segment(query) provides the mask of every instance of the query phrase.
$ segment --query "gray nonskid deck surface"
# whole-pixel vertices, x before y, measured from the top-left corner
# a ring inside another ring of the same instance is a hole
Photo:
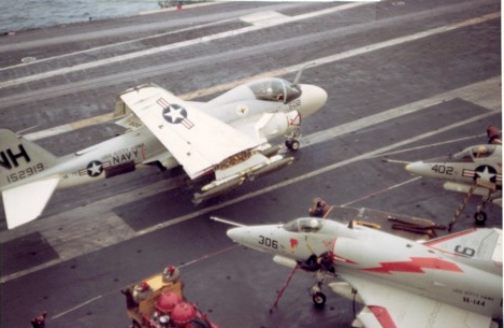
[[[37,312],[49,311],[47,327],[126,327],[128,323],[121,287],[155,273],[171,262],[182,267],[186,295],[222,327],[349,327],[353,317],[351,303],[330,293],[325,311],[314,310],[308,290],[314,280],[311,274],[297,273],[276,310],[270,315],[269,310],[289,271],[273,263],[270,256],[236,246],[225,235],[226,227],[207,218],[214,214],[247,224],[283,222],[305,214],[313,197],[322,196],[334,205],[347,204],[427,218],[447,225],[463,195],[444,191],[440,181],[425,179],[414,180],[401,166],[383,162],[381,156],[402,150],[392,157],[405,161],[446,155],[472,144],[487,142],[481,135],[490,123],[501,127],[501,104],[500,3],[496,1],[422,1],[406,0],[364,4],[322,13],[349,4],[271,3],[226,3],[184,10],[28,31],[0,39],[0,127],[18,130],[37,125],[30,133],[64,126],[63,133],[37,139],[37,143],[60,156],[108,139],[123,130],[111,123],[89,124],[81,121],[111,113],[116,93],[139,83],[154,82],[176,93],[206,100],[217,94],[210,89],[269,71],[291,80],[296,74],[282,69],[310,61],[326,61],[304,71],[302,82],[317,84],[327,90],[329,98],[325,109],[303,122],[302,147],[291,166],[196,207],[190,202],[191,191],[184,187],[184,177],[151,168],[93,184],[56,192],[39,220],[7,232],[3,207],[0,212],[1,274],[0,327],[25,327]],[[262,12],[276,12],[275,17],[287,20],[307,14],[319,15],[263,28],[241,18]],[[472,227],[476,200],[470,201],[455,230]],[[487,227],[502,227],[502,210],[489,207]],[[29,55],[45,60],[24,66],[18,63]],[[251,29],[236,35],[229,31]],[[19,79],[32,77],[27,83]]]

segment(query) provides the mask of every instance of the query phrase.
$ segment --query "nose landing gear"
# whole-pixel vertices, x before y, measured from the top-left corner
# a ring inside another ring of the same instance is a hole
[[[286,147],[291,151],[295,152],[299,150],[300,146],[300,142],[296,139],[292,138],[290,138],[285,141],[285,143]]]
[[[315,284],[310,290],[310,291],[314,305],[317,308],[323,308],[326,302],[327,298],[325,294],[321,291],[322,283],[321,281]]]
[[[319,309],[323,308],[325,304],[327,299],[326,295],[322,292],[322,287],[324,283],[324,274],[325,273],[320,270],[316,272],[316,282],[310,289],[310,293],[315,307]]]
[[[295,152],[299,150],[300,146],[299,138],[301,134],[299,127],[295,127],[287,136],[287,138],[285,142],[285,146],[291,151]]]

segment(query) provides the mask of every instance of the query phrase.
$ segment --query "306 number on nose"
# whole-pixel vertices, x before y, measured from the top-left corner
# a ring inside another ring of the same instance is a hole
[[[266,237],[262,235],[259,235],[259,244],[264,246],[273,248],[274,249],[278,249],[278,243],[277,241],[270,238]]]

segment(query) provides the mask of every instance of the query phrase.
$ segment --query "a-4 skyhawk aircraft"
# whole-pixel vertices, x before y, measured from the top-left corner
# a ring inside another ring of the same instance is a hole
[[[323,272],[328,286],[335,293],[365,305],[353,322],[353,327],[381,328],[435,328],[458,327],[475,328],[498,327],[494,319],[502,319],[502,231],[498,229],[470,229],[421,243],[406,239],[375,229],[351,223],[345,224],[330,220],[307,217],[297,219],[285,224],[253,226],[239,226],[228,230],[227,234],[233,241],[256,250],[273,254],[275,262],[293,268],[299,268],[317,273],[319,280],[311,290],[314,304],[324,305],[327,297],[321,292]]]
[[[502,146],[498,144],[483,144],[469,147],[451,156],[442,158],[437,158],[430,160],[413,162],[406,165],[405,169],[413,174],[428,177],[432,177],[447,180],[444,184],[444,188],[451,191],[463,192],[469,195],[477,195],[482,197],[482,201],[478,206],[476,213],[474,215],[475,220],[479,223],[483,223],[488,218],[483,209],[488,201],[496,205],[502,207]]]
[[[301,121],[323,107],[327,99],[327,94],[322,88],[312,85],[298,83],[301,71],[293,83],[277,78],[260,79],[236,87],[206,103],[182,100],[163,88],[153,84],[141,85],[127,90],[117,97],[114,115],[118,124],[128,129],[124,134],[69,155],[57,158],[44,149],[6,129],[0,129],[0,185],[8,228],[13,228],[35,219],[40,215],[56,188],[63,188],[96,181],[132,171],[141,166],[156,165],[166,170],[181,166],[189,178],[206,184],[194,196],[194,201],[198,202],[241,184],[246,180],[290,164],[293,159],[278,153],[279,147],[273,147],[268,141],[286,135],[286,146],[294,151],[299,148],[298,136]]]

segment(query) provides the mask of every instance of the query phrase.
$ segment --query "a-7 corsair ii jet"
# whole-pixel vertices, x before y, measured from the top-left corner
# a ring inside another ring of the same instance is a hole
[[[119,125],[128,129],[124,134],[69,155],[57,158],[44,149],[6,129],[0,129],[0,185],[8,228],[13,228],[35,219],[40,215],[55,189],[69,187],[102,179],[129,172],[146,165],[157,165],[164,169],[170,169],[181,166],[190,179],[206,183],[194,196],[194,201],[198,202],[239,185],[246,180],[290,164],[294,159],[278,153],[279,147],[274,147],[268,142],[276,137],[287,136],[286,146],[294,151],[299,148],[298,138],[301,121],[323,107],[327,99],[327,93],[318,86],[298,83],[301,71],[293,83],[279,78],[269,78],[253,81],[236,87],[206,103],[182,100],[163,88],[153,84],[140,85],[127,90],[118,96],[115,106],[114,117]]]
[[[327,284],[334,293],[365,305],[353,322],[352,327],[383,328],[436,328],[455,327],[478,328],[499,326],[492,319],[502,319],[502,231],[498,229],[470,229],[421,243],[406,239],[375,229],[351,223],[345,224],[330,220],[308,217],[297,219],[282,225],[241,226],[229,229],[226,233],[233,241],[256,250],[273,254],[276,263],[317,273],[318,282],[312,289],[313,302],[320,305],[325,304],[326,296],[321,292],[322,278],[338,278]],[[215,220],[231,223],[225,220]]]

